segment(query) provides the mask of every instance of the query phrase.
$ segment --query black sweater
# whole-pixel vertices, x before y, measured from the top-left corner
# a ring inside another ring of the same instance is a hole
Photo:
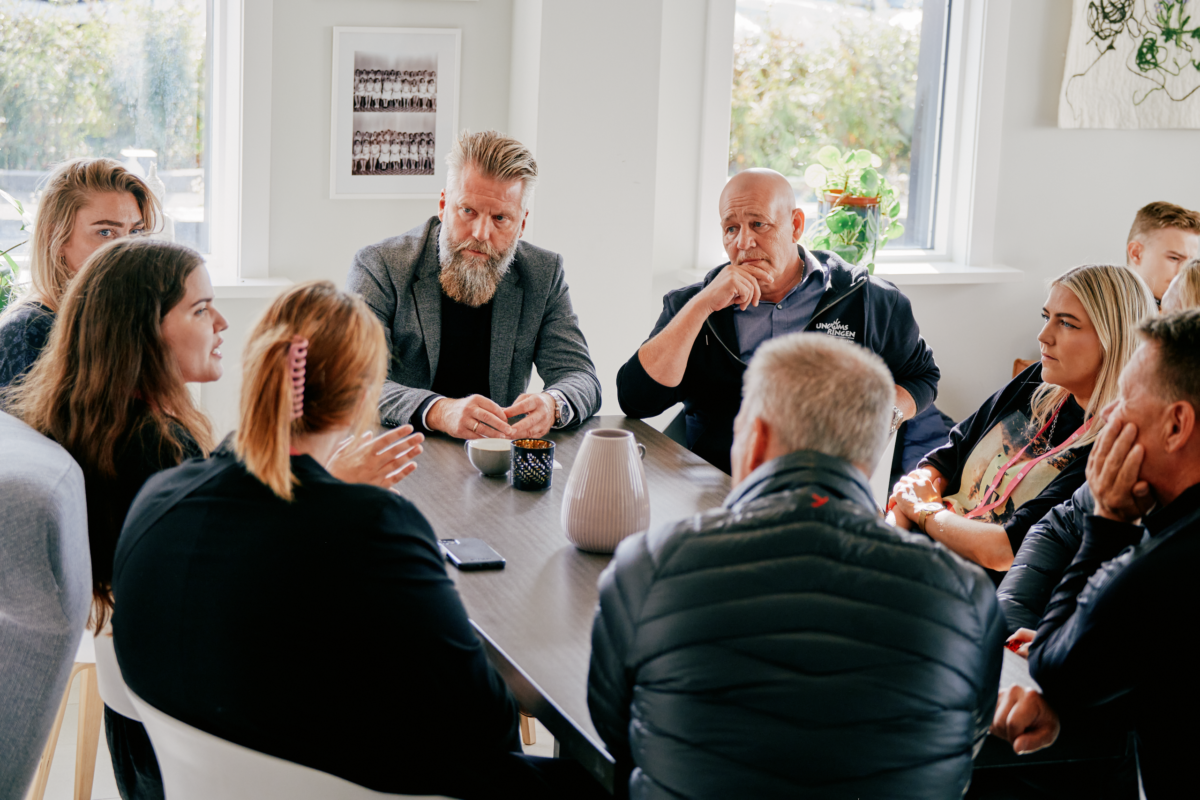
[[[693,344],[682,383],[675,387],[663,386],[647,374],[636,351],[617,374],[618,401],[625,414],[636,419],[658,415],[677,403],[683,403],[687,415],[688,447],[725,472],[731,472],[730,452],[734,419],[741,405],[743,375],[748,364],[740,359],[733,305],[710,315]],[[824,264],[830,273],[829,286],[805,330],[847,339],[878,354],[891,370],[895,383],[910,392],[920,412],[935,400],[940,372],[912,314],[910,301],[895,285],[868,274],[865,268],[853,267],[829,252],[813,251],[809,254]],[[647,341],[660,333],[682,308],[729,264],[713,269],[703,281],[665,294],[662,312]]]
[[[0,389],[6,387],[25,374],[32,366],[47,343],[55,320],[55,314],[47,307],[39,303],[31,302],[15,309],[0,321]]]
[[[308,456],[293,456],[292,469],[299,481],[293,503],[279,499],[224,449],[206,461],[193,461],[154,477],[135,501],[118,547],[114,580],[116,653],[128,686],[141,698],[175,718],[235,743],[339,776],[379,791],[415,794],[487,795],[471,787],[488,779],[487,762],[519,749],[516,703],[487,660],[444,565],[431,526],[411,503],[391,491],[339,482]]]
[[[1145,517],[1145,527],[1087,516],[1080,549],[1051,600],[1030,651],[1030,670],[1051,705],[1064,715],[1065,726],[1074,710],[1129,700],[1139,740],[1138,751],[1146,797],[1181,797],[1193,790],[1192,761],[1195,736],[1190,732],[1200,712],[1200,699],[1195,686],[1194,636],[1200,621],[1194,587],[1195,564],[1200,560],[1200,483],[1183,492],[1172,504]]]

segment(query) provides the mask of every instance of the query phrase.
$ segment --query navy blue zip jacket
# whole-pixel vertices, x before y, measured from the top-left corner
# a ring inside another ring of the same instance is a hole
[[[687,445],[692,451],[727,473],[731,472],[730,452],[734,419],[740,407],[745,362],[740,358],[734,315],[734,305],[710,315],[692,347],[684,377],[678,386],[668,388],[647,375],[636,352],[617,373],[619,405],[627,416],[641,418],[655,416],[682,401],[687,415]],[[810,252],[830,273],[829,284],[805,330],[846,338],[878,354],[891,370],[895,383],[910,392],[920,413],[935,400],[940,372],[912,314],[910,301],[896,286],[823,250]],[[717,276],[727,263],[709,272],[703,281],[665,294],[664,309],[647,341],[660,333],[689,300]],[[805,249],[799,248],[801,260],[805,260]]]

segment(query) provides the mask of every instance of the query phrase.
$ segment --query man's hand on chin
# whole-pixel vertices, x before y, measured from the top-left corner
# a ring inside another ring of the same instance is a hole
[[[550,431],[555,421],[556,402],[550,394],[544,392],[536,394],[521,394],[513,404],[502,412],[508,419],[523,414],[524,418],[513,426],[510,438],[516,439],[525,438],[540,438]]]
[[[1154,505],[1154,500],[1147,482],[1139,478],[1144,452],[1141,444],[1135,444],[1138,432],[1134,424],[1114,421],[1107,425],[1097,438],[1089,458],[1086,470],[1087,480],[1095,501],[1094,513],[1098,516],[1121,522],[1134,523],[1146,514]]]
[[[471,395],[460,399],[441,398],[430,407],[426,416],[426,426],[432,430],[438,430],[460,439],[501,438],[513,438],[514,428],[508,424],[504,409],[488,398],[480,395]]]

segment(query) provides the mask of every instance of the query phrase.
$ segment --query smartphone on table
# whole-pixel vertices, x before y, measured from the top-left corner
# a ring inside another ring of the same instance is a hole
[[[505,559],[482,540],[475,538],[463,538],[459,539],[439,539],[439,545],[447,559],[461,571],[467,571],[493,569],[502,569],[506,563]]]

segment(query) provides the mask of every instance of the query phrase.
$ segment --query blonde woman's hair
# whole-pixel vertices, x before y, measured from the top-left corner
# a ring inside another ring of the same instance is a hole
[[[330,281],[311,281],[292,288],[273,303],[256,326],[246,347],[240,405],[240,424],[234,442],[236,454],[250,472],[279,497],[291,502],[297,481],[291,470],[289,450],[293,436],[349,426],[356,436],[378,421],[377,405],[387,367],[388,354],[383,325],[360,297],[339,291]],[[308,340],[302,416],[293,420],[293,387],[288,353],[295,335]]]
[[[1200,307],[1200,259],[1191,259],[1180,271],[1169,287],[1163,298],[1163,312],[1167,313],[1167,302],[1176,307],[1172,310],[1185,310]]]
[[[77,212],[87,204],[91,195],[104,192],[127,192],[133,195],[139,207],[146,231],[157,230],[161,213],[158,201],[145,183],[115,160],[106,158],[79,158],[60,163],[47,178],[35,216],[30,264],[31,289],[19,302],[24,303],[35,297],[56,313],[72,276],[62,251],[73,233]]]
[[[446,158],[447,168],[447,185],[459,188],[462,170],[469,165],[485,176],[502,181],[522,180],[522,210],[527,209],[538,179],[538,167],[532,153],[519,141],[493,130],[485,131],[473,134],[465,130],[459,136]]]
[[[1148,286],[1135,272],[1125,266],[1087,265],[1071,269],[1051,282],[1051,286],[1064,286],[1073,292],[1083,306],[1096,332],[1103,350],[1103,358],[1084,417],[1091,418],[1116,397],[1118,377],[1138,346],[1137,325],[1157,307]],[[1063,387],[1043,382],[1032,396],[1032,426],[1039,429],[1071,392]],[[1087,434],[1075,442],[1072,447],[1085,446],[1095,440],[1104,424],[1092,424]]]

